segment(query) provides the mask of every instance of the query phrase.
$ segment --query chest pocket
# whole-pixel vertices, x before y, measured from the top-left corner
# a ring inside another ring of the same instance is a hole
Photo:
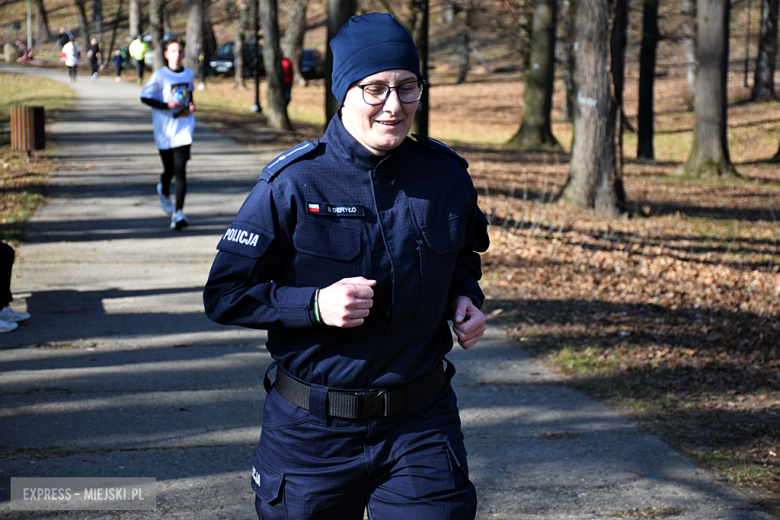
[[[361,235],[359,231],[327,223],[308,220],[300,220],[293,236],[293,243],[296,253],[293,263],[294,273],[294,285],[301,287],[326,287],[344,278],[356,276],[361,248]]]
[[[415,321],[419,323],[429,320],[440,320],[445,314],[448,297],[458,253],[465,243],[465,233],[464,220],[461,216],[455,215],[446,220],[425,225],[420,227],[422,239],[418,240],[417,247],[420,258],[421,284]]]

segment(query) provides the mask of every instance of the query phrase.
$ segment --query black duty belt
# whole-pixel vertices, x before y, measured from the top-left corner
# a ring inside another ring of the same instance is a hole
[[[453,365],[448,362],[447,369],[441,368],[436,370],[417,383],[408,387],[400,387],[360,391],[329,390],[327,396],[328,416],[350,419],[359,419],[391,416],[402,412],[407,408],[407,404],[416,401],[422,403],[438,393],[455,372]],[[294,379],[277,366],[276,377],[274,386],[281,397],[298,407],[308,410],[310,389],[309,385]],[[410,396],[408,388],[416,388]]]

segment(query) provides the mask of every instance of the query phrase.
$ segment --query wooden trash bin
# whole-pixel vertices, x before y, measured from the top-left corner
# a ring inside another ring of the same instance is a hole
[[[45,148],[45,130],[44,107],[32,106],[34,107],[26,107],[13,105],[11,108],[11,149],[16,150],[27,151],[28,155],[34,150],[41,150]]]

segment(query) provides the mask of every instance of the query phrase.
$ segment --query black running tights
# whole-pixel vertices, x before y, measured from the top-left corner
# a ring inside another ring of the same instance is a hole
[[[175,177],[175,209],[179,211],[183,209],[187,186],[186,181],[186,164],[190,157],[190,145],[186,145],[180,147],[164,150],[159,150],[163,165],[164,170],[161,176],[162,189],[163,195],[170,195],[170,186],[171,182]]]

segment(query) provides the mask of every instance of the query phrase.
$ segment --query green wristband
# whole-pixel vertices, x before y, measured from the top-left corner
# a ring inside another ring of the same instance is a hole
[[[314,301],[313,305],[315,318],[316,322],[321,324],[323,323],[320,316],[318,302],[319,289],[318,288],[315,292],[314,297]]]

